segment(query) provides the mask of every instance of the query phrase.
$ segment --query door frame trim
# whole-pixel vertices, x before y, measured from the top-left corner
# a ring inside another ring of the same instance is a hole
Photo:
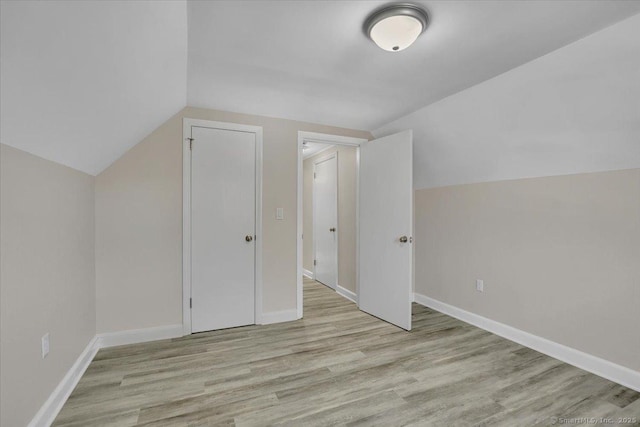
[[[339,193],[338,195],[339,187],[339,160],[338,151],[337,151],[321,156],[313,161],[313,171],[314,175],[312,201],[312,213],[313,221],[312,225],[314,232],[314,237],[313,254],[314,260],[317,259],[317,239],[315,239],[315,232],[316,208],[317,208],[315,187],[316,183],[315,179],[316,169],[318,164],[335,158],[336,166],[336,181],[335,179],[336,186],[335,190],[336,198],[336,210],[335,214],[336,222],[336,229],[335,233],[336,239],[336,250],[335,261],[336,269],[335,288],[332,288],[337,291],[339,283],[339,234],[340,230],[339,219]],[[316,265],[314,265],[313,272],[314,279],[317,279]]]
[[[256,163],[255,186],[256,190],[255,217],[255,269],[254,273],[255,289],[255,299],[254,303],[255,323],[259,325],[262,321],[263,282],[262,277],[262,194],[263,148],[263,127],[206,120],[183,118],[183,200],[182,255],[182,301],[183,335],[190,335],[192,330],[190,300],[191,296],[191,151],[190,146],[191,130],[192,126],[252,133],[256,136]]]
[[[359,285],[358,267],[359,247],[359,184],[360,152],[359,147],[369,140],[365,138],[359,138],[303,131],[298,131],[298,139],[297,190],[297,245],[296,254],[297,258],[296,279],[296,303],[297,319],[303,318],[303,243],[302,239],[303,227],[303,146],[304,142],[312,142],[336,145],[350,146],[358,148],[356,155],[356,300],[358,295]]]

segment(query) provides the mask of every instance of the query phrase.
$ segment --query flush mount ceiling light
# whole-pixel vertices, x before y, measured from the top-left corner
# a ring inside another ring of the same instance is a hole
[[[396,3],[383,8],[370,15],[365,22],[364,29],[368,37],[372,39],[378,46],[384,50],[394,52],[401,51],[409,47],[426,28],[428,21],[428,14],[421,8],[412,4],[400,3]]]

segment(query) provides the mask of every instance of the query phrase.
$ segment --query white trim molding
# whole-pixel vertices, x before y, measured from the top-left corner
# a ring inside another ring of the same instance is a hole
[[[183,324],[175,324],[166,326],[154,327],[141,329],[127,330],[116,332],[104,333],[96,335],[98,348],[106,348],[116,346],[141,343],[165,339],[176,338],[183,335]]]
[[[263,127],[188,118],[183,118],[183,243],[182,248],[183,256],[182,268],[183,272],[182,285],[182,302],[183,312],[182,335],[189,335],[192,331],[191,306],[190,302],[191,298],[191,155],[192,127],[200,127],[254,133],[256,140],[256,170],[255,197],[256,201],[255,224],[255,301],[254,305],[255,319],[255,324],[262,324],[262,241],[263,237],[262,230],[262,186],[263,164]]]
[[[286,322],[298,320],[297,311],[295,308],[290,310],[284,310],[280,311],[263,313],[262,318],[261,325],[268,325],[270,324]]]
[[[99,350],[103,348],[141,343],[166,339],[177,338],[183,336],[183,324],[178,324],[147,328],[97,334],[93,337],[57,386],[30,422],[27,427],[47,427],[51,425]],[[297,320],[297,313],[295,309],[265,313],[260,324],[270,324]]]
[[[314,273],[312,271],[305,269],[303,269],[303,275],[308,278],[314,280]]]
[[[89,342],[72,366],[28,425],[28,427],[33,427],[50,426],[55,419],[91,362],[99,349],[97,337],[94,336]]]
[[[190,237],[191,231],[191,148],[191,130],[183,118],[183,189],[182,240],[182,299],[183,335],[189,335],[191,332],[191,269],[191,241]]]
[[[357,298],[356,293],[353,292],[339,285],[337,285],[336,289],[336,293],[351,301],[352,302],[357,304]]]
[[[303,150],[303,146],[304,142],[311,142],[347,146],[358,147],[356,158],[356,181],[357,182],[356,195],[356,291],[359,287],[358,268],[357,264],[358,260],[359,224],[358,226],[359,210],[358,192],[359,186],[359,164],[360,160],[359,151],[359,147],[368,141],[368,139],[318,133],[313,132],[299,131],[298,136],[297,188],[297,286],[296,303],[297,319],[303,318],[303,241],[302,237],[303,231],[303,163],[304,159]]]
[[[57,386],[28,425],[28,427],[47,427],[51,425],[97,353],[101,348],[105,348],[122,345],[142,343],[152,341],[181,337],[183,333],[183,324],[164,326],[98,334],[93,337]]]
[[[529,333],[507,325],[467,311],[415,292],[413,300],[417,303],[468,323],[495,334],[589,372],[640,392],[640,372],[631,369],[592,355]]]

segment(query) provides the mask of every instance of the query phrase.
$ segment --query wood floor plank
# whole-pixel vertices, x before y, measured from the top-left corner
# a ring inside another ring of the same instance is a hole
[[[354,304],[317,282],[304,280],[304,320],[264,326],[251,326],[194,334],[188,337],[103,349],[96,356],[54,422],[54,426],[259,426],[270,425],[309,426],[342,425],[373,426],[432,425],[479,426],[551,425],[553,418],[602,417],[637,419],[621,425],[640,425],[640,393],[611,382],[430,309],[416,304],[412,305],[413,331],[407,332],[358,310]]]

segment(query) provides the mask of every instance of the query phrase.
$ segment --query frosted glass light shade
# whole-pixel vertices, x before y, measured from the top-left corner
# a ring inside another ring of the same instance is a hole
[[[364,27],[366,35],[376,43],[381,48],[387,51],[396,52],[404,50],[411,45],[426,28],[429,19],[426,11],[420,7],[409,3],[395,3],[374,12],[365,20]]]
[[[423,31],[423,25],[419,20],[411,16],[401,15],[385,18],[373,25],[369,35],[374,42],[381,48],[387,51],[395,52],[404,50],[412,44]]]

